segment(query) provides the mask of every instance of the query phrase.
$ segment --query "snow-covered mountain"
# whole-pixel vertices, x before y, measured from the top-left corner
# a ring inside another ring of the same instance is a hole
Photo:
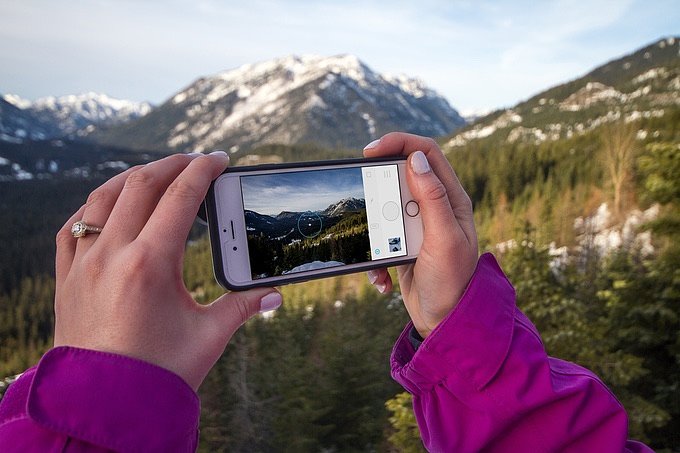
[[[352,54],[331,57],[309,56],[291,56],[245,66],[209,77],[199,79],[144,117],[105,131],[98,131],[91,137],[99,142],[141,149],[206,150],[217,148],[228,149],[233,152],[265,144],[284,144],[315,143],[330,147],[359,147],[390,130],[403,130],[430,136],[446,136],[465,122],[444,98],[418,80],[404,76],[389,76],[376,73]]]
[[[357,212],[362,210],[366,208],[365,201],[364,199],[359,199],[353,197],[344,199],[327,207],[322,213],[327,216],[334,216],[349,212]]]
[[[17,142],[26,139],[38,140],[69,136],[81,136],[92,130],[95,125],[112,125],[138,118],[148,113],[152,108],[149,103],[115,99],[104,94],[90,93],[85,94],[41,98],[35,101],[25,100],[18,96],[10,94],[0,96],[0,140]]]

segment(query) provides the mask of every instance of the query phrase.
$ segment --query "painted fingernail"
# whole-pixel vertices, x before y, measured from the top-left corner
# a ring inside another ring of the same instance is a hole
[[[385,283],[381,283],[376,285],[375,286],[380,293],[383,294],[385,293],[387,286],[387,284]]]
[[[228,155],[225,151],[214,151],[208,154],[211,156],[216,157],[221,160],[223,165],[226,166],[230,163],[230,159]]]
[[[264,296],[260,301],[260,308],[259,312],[263,313],[274,310],[280,307],[282,303],[282,297],[280,293],[276,292],[272,292]]]
[[[425,174],[431,171],[431,168],[424,153],[421,151],[415,151],[412,155],[410,163],[411,163],[411,167],[416,174],[421,175]]]
[[[371,149],[377,147],[381,140],[382,139],[377,139],[371,142],[363,148],[364,150]]]
[[[369,280],[370,283],[373,284],[376,282],[379,276],[379,272],[375,270],[368,270],[367,272],[367,276]]]

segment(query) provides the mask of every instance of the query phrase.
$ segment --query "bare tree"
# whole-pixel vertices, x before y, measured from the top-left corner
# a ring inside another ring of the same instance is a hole
[[[619,121],[615,123],[604,124],[602,131],[602,156],[604,167],[612,185],[614,198],[614,212],[617,217],[621,215],[623,206],[623,202],[622,198],[625,187],[631,176],[636,143],[637,127],[637,123],[629,122]]]

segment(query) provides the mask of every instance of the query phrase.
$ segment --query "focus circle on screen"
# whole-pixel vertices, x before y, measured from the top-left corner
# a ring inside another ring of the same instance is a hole
[[[299,231],[304,237],[309,238],[313,238],[319,235],[322,229],[322,220],[320,216],[316,213],[312,212],[305,212],[299,216],[298,220],[297,225]]]
[[[382,212],[385,219],[389,221],[395,221],[399,216],[399,206],[394,201],[389,201],[383,205]]]

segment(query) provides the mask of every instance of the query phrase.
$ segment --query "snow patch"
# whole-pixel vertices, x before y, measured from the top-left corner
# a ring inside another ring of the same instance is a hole
[[[622,100],[622,93],[612,87],[603,84],[598,82],[588,82],[586,86],[578,90],[572,94],[560,104],[560,110],[567,111],[578,111],[591,106],[592,104],[610,99]]]
[[[31,173],[25,170],[17,163],[13,163],[12,162],[11,167],[13,174],[14,179],[19,181],[24,180],[30,180],[34,179],[34,175]]]
[[[432,95],[432,90],[429,90],[420,79],[409,77],[403,74],[395,75],[387,74],[383,76],[384,80],[416,98],[420,98]]]
[[[490,136],[499,129],[506,128],[511,125],[522,121],[522,116],[510,109],[505,112],[490,124],[485,126],[481,125],[476,126],[469,130],[460,133],[453,137],[446,145],[452,147],[463,146],[470,141]]]
[[[312,262],[303,264],[295,267],[287,271],[284,271],[283,274],[288,274],[306,271],[322,269],[344,265],[344,263],[337,261],[329,261],[325,262],[319,261],[314,261]]]
[[[666,76],[669,73],[665,67],[656,67],[658,68],[653,68],[641,74],[633,79],[632,81],[635,85],[646,81]]]
[[[361,116],[365,121],[366,123],[369,136],[375,136],[376,130],[375,125],[375,121],[371,116],[371,115],[367,113],[363,113]]]
[[[97,165],[97,170],[112,169],[116,170],[121,171],[127,170],[130,166],[128,163],[121,161],[107,161]]]
[[[17,95],[13,94],[6,94],[1,97],[7,102],[22,110],[31,107],[32,103],[31,101],[24,99]]]
[[[574,229],[579,235],[579,243],[583,246],[593,245],[601,255],[606,255],[622,247],[638,247],[643,254],[651,254],[654,250],[651,240],[651,235],[648,231],[638,232],[641,225],[654,219],[659,215],[660,206],[656,204],[644,211],[634,210],[628,213],[622,223],[614,223],[607,203],[603,203],[592,216],[575,218]]]

